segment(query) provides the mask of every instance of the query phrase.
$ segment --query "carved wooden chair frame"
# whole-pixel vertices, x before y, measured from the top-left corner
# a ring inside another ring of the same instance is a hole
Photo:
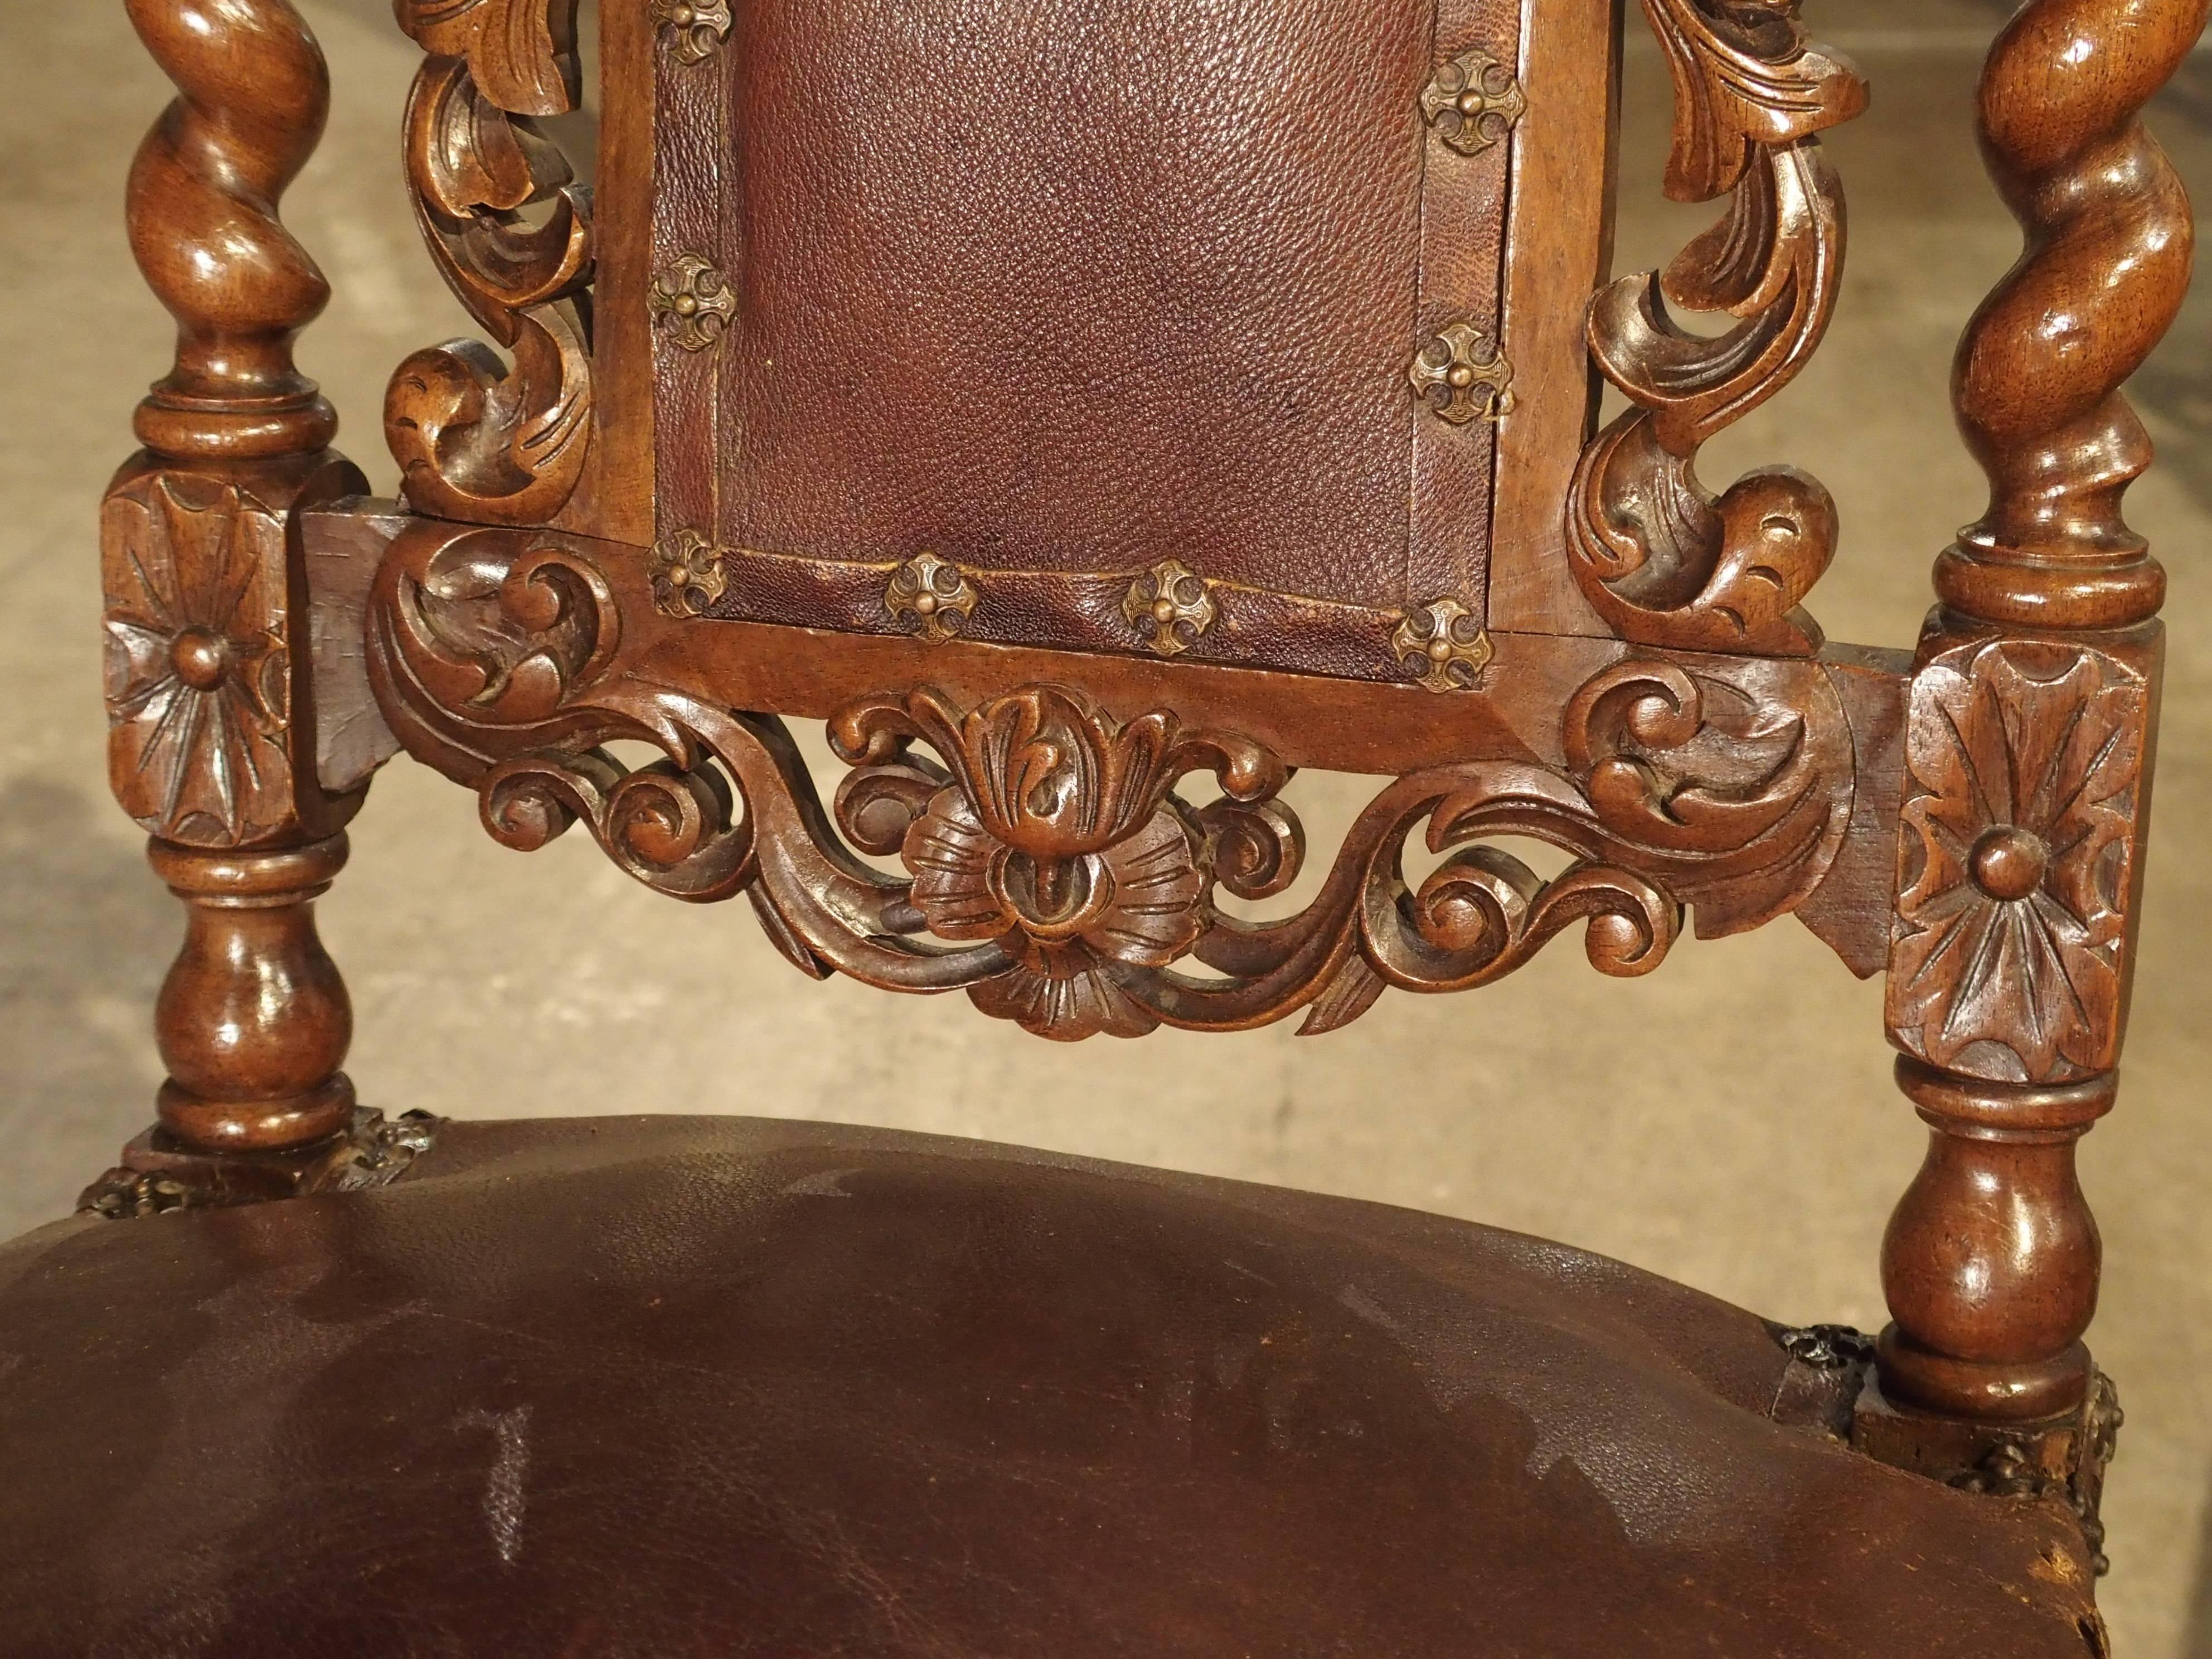
[[[342,1066],[351,1016],[311,921],[374,769],[401,750],[477,792],[490,833],[526,850],[581,823],[633,877],[693,902],[744,896],[795,967],[912,993],[963,989],[980,1009],[1053,1037],[1352,1022],[1388,990],[1455,991],[1499,978],[1576,923],[1599,970],[1631,976],[1658,966],[1684,922],[1723,935],[1795,913],[1862,975],[1885,970],[1899,1083],[1933,1134],[1883,1249],[1891,1313],[1857,1431],[1873,1453],[1985,1489],[2065,1491],[2091,1519],[2116,1413],[2081,1343],[2097,1296],[2099,1240],[2075,1176],[2075,1144],[2112,1104],[2128,998],[2160,674],[2162,572],[2120,512],[2150,447],[2119,391],[2175,317],[2191,268],[2190,206],[2137,113],[2197,38],[2206,0],[2031,0],[1997,39],[1981,85],[1984,143],[2028,249],[1972,320],[1956,363],[1957,416],[1992,486],[1988,511],[1936,561],[1938,605],[1913,654],[1827,646],[1802,605],[1836,549],[1837,512],[1819,483],[1777,466],[1711,495],[1692,471],[1701,444],[1789,385],[1827,326],[1844,253],[1842,188],[1816,137],[1866,105],[1857,71],[1804,36],[1794,1],[1644,0],[1677,88],[1668,194],[1728,209],[1666,271],[1602,283],[1601,220],[1555,226],[1544,249],[1590,275],[1586,337],[1456,325],[1409,343],[1407,384],[1443,444],[1472,427],[1498,443],[1500,537],[1486,594],[1447,592],[1379,621],[1365,679],[1294,677],[1218,646],[1217,621],[1266,601],[1172,562],[1100,578],[1096,653],[1034,648],[993,631],[997,574],[929,556],[854,570],[834,652],[807,647],[804,626],[730,611],[741,551],[716,546],[668,401],[714,357],[734,303],[705,224],[611,200],[601,216],[534,120],[577,106],[574,0],[399,0],[398,19],[427,53],[405,119],[409,179],[429,251],[491,340],[417,352],[393,376],[385,420],[407,500],[379,505],[331,444],[337,418],[291,356],[326,287],[274,212],[325,119],[325,66],[288,0],[234,0],[210,31],[173,0],[129,0],[139,33],[184,94],[144,145],[130,185],[134,248],[180,329],[175,370],[148,398],[102,520],[113,783],[191,923],[161,1000],[159,1122],[87,1200],[112,1212],[356,1184],[395,1172],[428,1131],[359,1113]],[[1545,67],[1609,51],[1604,5],[1531,8],[1518,73],[1480,52],[1448,56],[1422,105],[1443,167],[1496,150],[1531,179],[1573,167],[1579,138],[1519,121]],[[654,92],[605,111],[604,173],[637,178],[670,131],[718,131],[701,76],[732,27],[719,0],[607,7],[609,64]],[[1300,765],[1387,776],[1305,908],[1254,923],[1215,905],[1283,895],[1306,850],[1282,787]],[[1534,428],[1589,417],[1570,400],[1501,422],[1533,384],[1580,383],[1585,356],[1632,405],[1548,476]],[[849,775],[825,806],[778,714],[823,717]],[[1550,881],[1492,843],[1504,835],[1549,842],[1573,861]],[[1417,828],[1443,863],[1413,886],[1401,858]],[[1716,338],[1676,326],[1668,304],[1735,319]],[[1508,249],[1504,299],[1540,275]],[[625,768],[611,744],[647,743],[663,758]]]

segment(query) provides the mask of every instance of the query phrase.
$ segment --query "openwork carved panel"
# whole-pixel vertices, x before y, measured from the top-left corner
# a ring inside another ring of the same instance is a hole
[[[830,720],[830,741],[853,770],[826,811],[780,722],[720,707],[656,641],[688,625],[642,606],[625,616],[620,576],[578,541],[419,525],[393,543],[379,578],[368,623],[371,674],[385,714],[410,750],[479,792],[486,825],[505,844],[529,849],[583,822],[621,866],[653,889],[696,902],[749,896],[777,945],[802,969],[906,991],[966,990],[979,1008],[1051,1037],[1249,1027],[1305,1012],[1305,1030],[1328,1030],[1359,1016],[1386,988],[1444,992],[1494,981],[1575,925],[1601,971],[1641,975],[1663,960],[1692,905],[1705,932],[1735,932],[1787,912],[1814,890],[1843,842],[1854,789],[1851,734],[1821,671],[1790,663],[1628,657],[1588,678],[1565,705],[1557,765],[1515,757],[1430,768],[1386,786],[1350,831],[1314,902],[1279,921],[1246,922],[1216,905],[1220,890],[1257,902],[1287,891],[1304,863],[1304,835],[1282,793],[1289,769],[1261,744],[1148,708],[1125,717],[1067,684],[1033,684],[965,704],[930,686],[854,701]],[[1531,836],[1566,850],[1574,861],[1548,881],[1494,843],[1499,836]],[[605,748],[618,739],[651,743],[665,758],[629,769]],[[1416,830],[1440,866],[1412,881],[1402,860]]]
[[[426,245],[450,288],[513,362],[477,341],[455,341],[414,354],[395,372],[386,396],[385,430],[410,502],[426,513],[481,523],[548,523],[569,501],[582,477],[593,431],[591,345],[583,301],[592,280],[594,252],[589,193],[576,185],[567,159],[532,119],[578,107],[574,0],[398,0],[398,22],[429,55],[416,76],[405,117],[405,171]]]
[[[1985,639],[1942,652],[1916,678],[1911,718],[1903,860],[1889,984],[1889,1020],[1896,1043],[1915,1057],[1961,1073],[2008,1082],[2057,1083],[2111,1069],[2119,1056],[2126,940],[2137,859],[2136,836],[2150,705],[2149,683],[2139,668],[2094,647]]]
[[[1635,406],[1601,433],[1583,456],[1568,510],[1569,557],[1578,586],[1607,624],[1623,639],[1688,649],[1810,655],[1822,637],[1800,605],[1833,558],[1838,531],[1835,504],[1817,481],[1789,466],[1754,471],[1716,499],[1696,479],[1699,447],[1789,385],[1820,343],[1835,305],[1845,245],[1841,185],[1813,135],[1853,118],[1867,105],[1867,86],[1846,59],[1807,41],[1796,1],[1644,0],[1644,9],[1674,76],[1677,110],[1665,188],[1673,199],[1697,202],[1729,194],[1728,213],[1664,271],[1620,279],[1598,295],[1589,316],[1589,339],[1595,364]],[[1669,316],[1668,305],[1735,318],[1734,326],[1713,337],[1690,332]]]

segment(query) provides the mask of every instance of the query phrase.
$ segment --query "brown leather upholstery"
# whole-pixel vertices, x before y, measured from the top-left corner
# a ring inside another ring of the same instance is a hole
[[[656,225],[665,258],[695,252],[730,275],[736,306],[709,386],[702,357],[662,340],[664,425],[685,447],[712,436],[718,480],[709,508],[698,467],[675,465],[661,514],[732,549],[734,581],[716,615],[897,632],[883,599],[887,567],[931,551],[969,569],[985,599],[966,631],[979,638],[1132,652],[1144,645],[1119,610],[1133,575],[1170,558],[1230,587],[1200,655],[1389,679],[1401,678],[1388,636],[1404,609],[1453,596],[1480,614],[1486,586],[1495,428],[1439,422],[1416,401],[1407,377],[1416,351],[1455,323],[1498,336],[1508,162],[1502,142],[1470,158],[1431,141],[1420,100],[1439,65],[1473,48],[1506,65],[1519,61],[1518,0],[1283,0],[1248,7],[1196,0],[1048,0],[980,12],[969,0],[817,0],[808,6],[740,8],[729,49],[699,75],[664,67],[672,100],[698,99],[703,76],[727,77],[724,108],[676,118]],[[728,158],[710,170],[684,149]]]
[[[1384,1207],[938,1139],[778,1121],[636,1120],[452,1127],[407,1182],[383,1191],[113,1223],[79,1218],[0,1249],[0,1599],[9,1655],[1345,1655],[2083,1657],[2087,1582],[2080,1535],[2058,1506],[1974,1498],[1866,1461],[1822,1436],[1840,1383],[1788,1356],[1754,1316],[1610,1261],[1520,1237]]]

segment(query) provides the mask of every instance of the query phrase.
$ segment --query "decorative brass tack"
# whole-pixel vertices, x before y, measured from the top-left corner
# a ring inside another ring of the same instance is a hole
[[[1390,641],[1395,654],[1424,688],[1437,694],[1475,689],[1481,672],[1492,659],[1493,647],[1474,616],[1457,599],[1443,598],[1422,606],[1403,618]]]
[[[1496,421],[1512,412],[1517,403],[1512,389],[1513,368],[1491,337],[1469,322],[1450,324],[1418,353],[1407,374],[1413,393],[1443,421],[1456,427],[1466,425],[1480,417]]]
[[[1207,582],[1172,558],[1160,562],[1134,580],[1123,601],[1122,612],[1132,627],[1146,635],[1150,648],[1162,656],[1175,656],[1185,651],[1212,627],[1218,614]]]
[[[690,353],[710,349],[721,337],[736,313],[736,301],[726,276],[704,257],[686,253],[655,276],[647,302],[658,325],[672,334],[675,345]]]
[[[730,580],[719,549],[698,532],[687,530],[657,543],[649,557],[655,607],[665,615],[682,618],[700,617],[726,592]]]
[[[687,65],[698,65],[711,58],[728,36],[732,21],[727,0],[652,0],[652,15],[678,60]]]
[[[1441,68],[1421,97],[1423,115],[1448,145],[1465,156],[1476,155],[1504,139],[1525,112],[1528,101],[1511,70],[1480,49],[1464,52]]]
[[[884,602],[895,619],[909,614],[918,622],[920,637],[931,643],[939,643],[957,635],[981,600],[977,591],[958,568],[933,553],[923,553],[905,562],[891,575]]]

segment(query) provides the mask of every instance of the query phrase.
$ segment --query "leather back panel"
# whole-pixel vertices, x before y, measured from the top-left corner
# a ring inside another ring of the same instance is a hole
[[[1170,559],[1205,581],[1212,618],[1176,641],[1194,658],[1388,679],[1404,677],[1391,635],[1408,611],[1449,598],[1480,619],[1487,574],[1495,425],[1441,420],[1408,380],[1415,356],[1455,323],[1497,342],[1510,144],[1462,155],[1423,113],[1424,90],[1467,51],[1517,64],[1519,8],[1501,0],[818,0],[805,7],[740,3],[726,50],[703,69],[664,64],[656,258],[703,257],[727,280],[729,326],[706,349],[659,331],[663,533],[694,529],[725,549],[731,581],[715,614],[839,629],[912,631],[884,597],[897,567],[927,553],[954,565],[975,602],[956,624],[974,639],[1133,653],[1157,647],[1158,629],[1129,611],[1131,588]]]

